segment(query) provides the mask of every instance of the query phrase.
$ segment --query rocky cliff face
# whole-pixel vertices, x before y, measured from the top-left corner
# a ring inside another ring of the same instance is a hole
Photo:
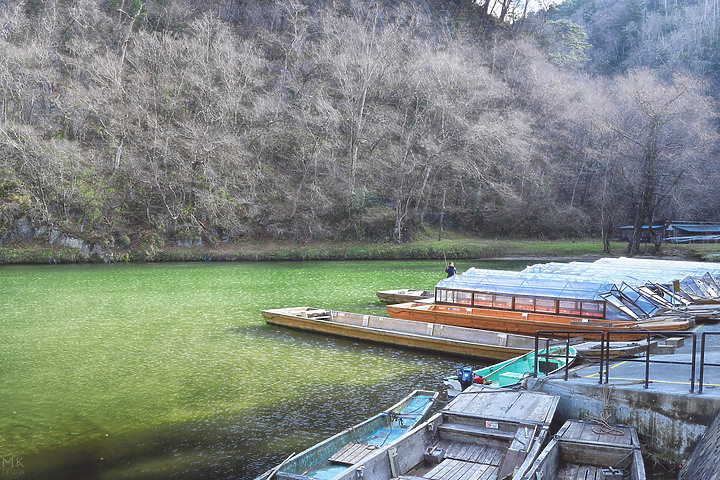
[[[44,226],[35,227],[32,221],[27,216],[14,221],[15,228],[4,232],[0,237],[0,246],[7,245],[18,240],[36,240],[40,242],[47,242],[49,245],[69,248],[77,250],[81,258],[90,261],[101,261],[108,262],[113,261],[113,252],[104,249],[98,244],[91,244],[82,239],[66,235],[57,229]]]

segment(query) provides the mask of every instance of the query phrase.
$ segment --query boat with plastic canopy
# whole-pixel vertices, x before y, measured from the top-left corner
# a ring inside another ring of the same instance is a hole
[[[632,330],[657,331],[675,331],[690,328],[697,320],[720,319],[720,307],[708,304],[720,300],[720,267],[708,263],[620,258],[587,262],[553,263],[533,265],[520,272],[471,268],[464,272],[442,280],[436,286],[433,306],[413,302],[386,306],[390,317],[531,335],[538,330],[559,330],[617,332]],[[613,334],[614,340],[631,340],[643,338],[641,334],[620,336]]]

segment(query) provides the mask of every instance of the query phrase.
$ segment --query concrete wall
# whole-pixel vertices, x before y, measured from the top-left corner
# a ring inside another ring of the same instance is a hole
[[[584,420],[593,420],[602,417],[607,395],[608,422],[634,426],[638,431],[641,443],[668,461],[682,463],[688,459],[706,429],[713,422],[720,411],[720,398],[710,395],[667,393],[643,389],[641,385],[626,386],[622,385],[609,386],[586,384],[579,384],[575,382],[551,379],[545,381],[532,379],[528,384],[529,388],[560,396],[560,400],[555,418],[559,422],[574,418]]]

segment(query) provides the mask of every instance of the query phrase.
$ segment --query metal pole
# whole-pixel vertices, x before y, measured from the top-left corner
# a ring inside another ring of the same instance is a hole
[[[539,335],[536,331],[535,338],[535,342],[534,363],[534,377],[537,378],[538,369],[538,365],[539,359],[538,360],[539,352]]]
[[[609,341],[607,347],[605,344],[605,332],[600,331],[600,335],[601,333],[600,366],[599,379],[599,383],[602,384],[603,380],[603,372],[604,364],[607,358],[609,364]],[[608,349],[607,356],[605,351],[606,347]]]
[[[550,338],[555,338],[554,337],[554,334],[551,334],[551,337],[547,339],[546,338],[545,355],[546,364],[545,366],[545,370],[544,374],[547,375],[549,371],[549,367],[550,349]]]
[[[645,383],[644,388],[647,389],[649,388],[649,377],[650,355],[650,349],[649,347],[650,333],[648,333],[646,339],[646,344],[648,347],[647,349],[646,347],[645,377]]]
[[[610,359],[610,346],[611,332],[608,331],[606,334],[607,338],[606,344],[605,371],[605,383],[608,384],[609,382]]]
[[[691,332],[693,341],[692,351],[692,355],[691,378],[691,382],[690,393],[694,393],[695,372],[696,370],[696,348],[697,344],[696,339],[696,334],[693,332]]]
[[[699,394],[703,393],[704,368],[705,341],[706,333],[707,332],[703,332],[701,336],[701,343],[700,362],[699,385]]]
[[[567,336],[566,345],[565,351],[566,349],[565,360],[566,358],[565,367],[565,371],[564,380],[567,381],[569,377],[569,355],[570,339],[570,335],[568,332]]]
[[[440,223],[438,241],[441,241],[442,237],[443,227],[443,222],[444,214],[446,199],[446,189],[444,189],[443,194],[442,208],[441,210]]]

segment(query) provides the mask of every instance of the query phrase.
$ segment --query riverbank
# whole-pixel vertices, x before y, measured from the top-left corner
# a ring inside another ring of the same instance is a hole
[[[242,242],[186,246],[167,243],[134,245],[108,253],[87,255],[81,248],[64,247],[33,241],[17,241],[0,249],[0,262],[8,264],[87,263],[116,262],[140,263],[159,262],[229,261],[297,261],[330,260],[450,260],[519,258],[524,259],[594,259],[606,256],[621,256],[626,254],[626,243],[613,242],[611,255],[604,254],[601,241],[592,239],[551,241],[543,240],[486,239],[446,231],[444,240],[438,241],[436,236],[423,238],[402,244],[349,241],[289,242],[269,240],[250,240]],[[720,244],[667,245],[662,247],[656,258],[704,260],[720,261]],[[645,250],[648,255],[652,249],[648,246]]]

